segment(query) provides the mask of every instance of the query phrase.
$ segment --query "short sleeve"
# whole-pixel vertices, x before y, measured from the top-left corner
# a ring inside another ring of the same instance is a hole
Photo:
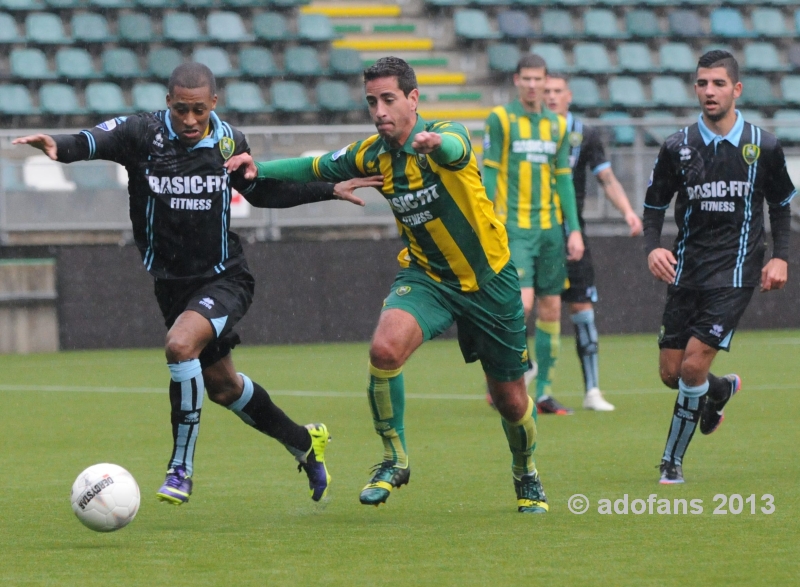
[[[591,171],[595,175],[606,169],[611,167],[611,164],[607,157],[603,143],[601,139],[601,134],[596,128],[590,127],[584,127],[584,147],[586,154],[586,160]]]

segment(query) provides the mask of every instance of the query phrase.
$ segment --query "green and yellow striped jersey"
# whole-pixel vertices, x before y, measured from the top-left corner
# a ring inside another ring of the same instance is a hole
[[[422,269],[434,280],[457,288],[465,292],[473,292],[501,271],[510,258],[506,231],[494,213],[481,181],[477,160],[472,150],[468,130],[459,123],[444,121],[427,122],[418,116],[416,124],[405,144],[399,148],[393,148],[377,134],[336,151],[313,159],[313,167],[316,177],[328,181],[340,181],[358,176],[383,175],[381,192],[389,203],[395,216],[399,232],[406,246],[397,257],[402,267],[414,265]],[[446,165],[438,165],[430,156],[416,153],[411,146],[414,136],[423,131],[455,136],[464,146],[464,155],[460,160]]]
[[[494,108],[487,119],[484,137],[484,165],[498,170],[495,194],[493,195],[495,213],[510,231],[537,229],[548,229],[561,224],[563,220],[559,199],[555,189],[555,176],[571,174],[569,161],[570,149],[566,128],[566,119],[543,107],[540,114],[526,111],[518,99],[507,105]]]

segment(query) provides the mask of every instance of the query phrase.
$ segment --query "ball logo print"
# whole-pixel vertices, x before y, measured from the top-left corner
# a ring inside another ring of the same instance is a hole
[[[81,523],[92,530],[100,532],[110,532],[118,530],[129,524],[137,514],[140,503],[140,491],[135,479],[126,469],[114,464],[103,463],[89,467],[79,474],[72,487],[71,497],[72,509]]]

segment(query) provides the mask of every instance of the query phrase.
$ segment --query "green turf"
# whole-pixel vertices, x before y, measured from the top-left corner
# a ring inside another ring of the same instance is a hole
[[[413,472],[411,483],[378,509],[359,505],[357,495],[382,451],[373,431],[365,396],[366,344],[239,348],[235,353],[237,367],[274,392],[277,402],[299,422],[326,421],[334,437],[329,456],[333,479],[331,503],[321,511],[308,499],[306,482],[283,447],[253,431],[223,409],[206,402],[196,460],[196,488],[190,504],[177,508],[155,501],[170,449],[166,371],[160,350],[81,352],[25,356],[0,356],[0,416],[2,423],[0,462],[0,585],[235,586],[514,585],[791,585],[800,577],[797,470],[800,331],[738,333],[732,354],[719,356],[715,370],[719,375],[735,369],[743,376],[744,390],[726,409],[727,422],[711,437],[696,435],[685,462],[686,485],[663,487],[655,482],[674,397],[657,380],[655,336],[604,337],[601,341],[602,383],[617,411],[606,415],[579,411],[572,417],[540,417],[537,460],[552,511],[543,517],[516,514],[506,445],[497,416],[483,403],[480,368],[464,365],[453,341],[428,343],[407,364],[407,432]],[[107,460],[129,468],[140,484],[144,500],[135,522],[120,532],[104,535],[88,531],[74,519],[67,496],[75,476],[86,466]],[[595,503],[602,498],[617,499],[628,493],[629,501],[655,493],[660,498],[703,499],[703,515],[599,515]],[[775,495],[775,514],[712,515],[714,494]],[[555,390],[564,403],[579,407],[580,374],[571,339],[565,339]],[[592,500],[592,510],[581,516],[569,513],[567,499],[578,492]]]

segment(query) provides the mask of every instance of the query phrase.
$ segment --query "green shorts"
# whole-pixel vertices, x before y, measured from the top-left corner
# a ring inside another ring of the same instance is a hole
[[[455,322],[457,326],[459,343],[465,362],[480,361],[484,371],[497,381],[505,382],[518,380],[530,366],[526,341],[526,332],[518,278],[510,262],[477,292],[466,293],[435,281],[418,268],[412,267],[402,269],[397,275],[390,294],[385,300],[383,310],[400,309],[411,314],[422,329],[425,340],[430,340],[441,334]]]
[[[533,287],[537,296],[559,295],[568,287],[565,245],[562,226],[557,226],[546,230],[527,230],[523,232],[509,232],[509,246],[511,253],[511,259],[518,272],[520,287]]]

